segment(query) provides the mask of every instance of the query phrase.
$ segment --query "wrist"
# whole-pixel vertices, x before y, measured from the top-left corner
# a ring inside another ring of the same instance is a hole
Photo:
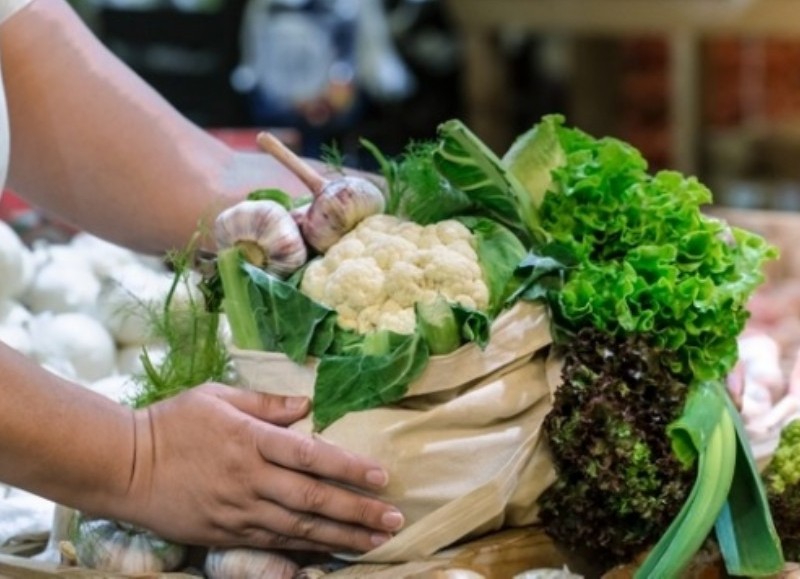
[[[118,479],[119,485],[115,487],[110,503],[109,515],[114,518],[134,523],[140,522],[149,500],[149,491],[152,487],[153,466],[155,455],[153,447],[154,438],[152,431],[152,423],[150,410],[146,409],[129,410],[129,452],[124,463],[120,464],[120,469],[124,476]]]

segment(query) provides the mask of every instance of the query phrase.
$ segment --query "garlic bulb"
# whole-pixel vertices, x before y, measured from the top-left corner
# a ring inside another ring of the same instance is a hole
[[[247,261],[281,278],[286,277],[298,269],[306,262],[307,252],[304,240],[294,219],[282,205],[272,200],[247,200],[232,206],[221,212],[215,221],[214,230],[217,245],[220,250],[235,246],[239,248]]]
[[[377,187],[366,179],[355,177],[343,177],[329,183],[308,209],[302,223],[302,231],[308,244],[323,253],[361,221],[368,216],[383,212],[385,205],[383,194]]]
[[[258,579],[262,578],[279,579],[292,579],[298,570],[298,565],[289,558],[272,551],[244,548],[221,548],[217,549],[210,549],[205,560],[204,570],[209,579]]]
[[[302,232],[308,244],[318,251],[323,253],[362,220],[371,215],[384,212],[385,206],[385,197],[377,186],[365,178],[348,176],[333,180],[325,179],[272,135],[268,133],[260,133],[257,138],[259,146],[266,152],[272,155],[292,172],[308,186],[315,199],[300,220]]]
[[[149,531],[119,522],[102,519],[96,519],[79,516],[70,535],[78,564],[82,566],[103,571],[126,574],[139,574],[165,572],[177,569],[182,563],[186,553],[184,546],[163,540]]]

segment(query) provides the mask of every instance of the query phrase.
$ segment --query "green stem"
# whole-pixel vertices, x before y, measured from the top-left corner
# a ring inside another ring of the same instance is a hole
[[[223,309],[228,319],[232,334],[234,343],[238,348],[253,350],[263,350],[263,345],[255,318],[250,303],[247,279],[242,269],[240,251],[234,247],[222,251],[218,254],[217,261],[218,272],[222,283],[224,296],[223,303]]]
[[[690,453],[697,457],[696,481],[683,507],[636,572],[634,579],[646,579],[658,577],[679,577],[706,539],[726,501],[733,478],[736,456],[736,432],[732,418],[725,406],[724,396],[713,383],[704,383],[696,386],[694,391],[690,393],[683,415],[669,427],[674,449],[681,460],[686,460]]]

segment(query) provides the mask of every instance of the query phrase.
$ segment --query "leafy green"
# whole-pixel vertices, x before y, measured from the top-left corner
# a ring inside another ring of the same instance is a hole
[[[244,260],[235,248],[222,251],[218,257],[218,270],[224,295],[223,308],[227,316],[235,345],[240,348],[282,352],[297,363],[302,363],[311,355],[321,355],[329,348],[334,339],[335,325],[335,312],[302,294],[290,281],[283,281]]]
[[[262,350],[263,345],[250,299],[250,293],[242,265],[244,261],[243,257],[237,248],[229,248],[219,253],[217,260],[217,270],[219,285],[216,289],[222,294],[221,305],[226,314],[231,329],[233,344],[241,349]]]
[[[227,349],[219,334],[219,316],[217,310],[206,306],[212,301],[210,295],[204,291],[196,292],[196,280],[192,274],[191,258],[194,254],[196,238],[185,251],[170,255],[170,261],[174,271],[172,281],[161,310],[150,312],[150,321],[154,335],[165,342],[165,356],[160,360],[156,361],[145,346],[140,357],[144,367],[144,374],[136,378],[137,391],[127,403],[137,408],[144,407],[177,394],[187,389],[209,381],[224,382],[230,361]],[[178,292],[189,298],[176,303]]]
[[[381,337],[389,340],[378,355],[364,354],[344,356],[325,356],[320,360],[314,393],[313,418],[315,430],[320,431],[349,412],[372,408],[396,402],[404,396],[409,386],[423,371],[429,361],[429,350],[426,342],[419,333],[408,335],[387,332]]]
[[[784,561],[780,539],[773,520],[766,489],[752,454],[751,448],[738,411],[722,386],[717,385],[735,426],[737,447],[733,480],[728,498],[715,524],[716,536],[729,575],[754,577],[777,574],[783,567]]]
[[[460,303],[451,304],[462,337],[465,342],[474,342],[481,348],[485,348],[489,343],[492,319],[486,313],[462,306]]]
[[[678,420],[669,425],[668,430],[676,449],[676,456],[684,462],[697,461],[696,480],[680,511],[660,537],[634,575],[635,579],[648,579],[652,577],[675,577],[680,576],[698,550],[702,547],[714,525],[729,493],[733,479],[736,455],[736,435],[731,416],[724,402],[725,392],[714,383],[704,382],[695,385],[690,393],[685,409]]]
[[[311,353],[314,343],[330,343],[334,337],[329,335],[317,336],[318,331],[328,335],[334,331],[333,326],[327,319],[336,315],[334,311],[309,298],[291,285],[246,262],[242,262],[242,267],[247,276],[249,287],[251,308],[258,327],[263,349],[285,353],[289,358],[299,363],[303,363]]]
[[[516,142],[503,160],[530,193],[530,204],[522,206],[523,212],[537,209],[536,219],[526,218],[526,225],[542,229],[546,245],[533,248],[517,271],[518,284],[510,299],[546,299],[550,305],[555,336],[568,352],[585,350],[585,331],[598,331],[610,357],[622,356],[609,342],[644,339],[647,347],[663,353],[658,366],[639,370],[657,381],[652,392],[641,396],[657,421],[650,425],[654,437],[645,443],[637,427],[639,407],[628,399],[615,411],[608,401],[607,379],[591,367],[582,383],[573,370],[561,389],[587,391],[588,406],[573,402],[565,407],[572,419],[564,422],[561,406],[552,412],[561,421],[548,432],[557,465],[574,459],[569,478],[562,469],[555,484],[544,494],[545,514],[558,512],[555,535],[577,546],[586,545],[630,557],[634,552],[625,549],[646,548],[660,538],[638,576],[669,575],[701,544],[715,520],[729,568],[766,572],[779,560],[769,518],[754,484],[752,458],[738,448],[735,424],[714,390],[716,403],[701,407],[696,403],[674,406],[662,398],[676,395],[675,384],[691,386],[693,391],[712,391],[701,385],[721,382],[737,359],[737,338],[747,318],[746,302],[763,278],[761,266],[777,254],[762,238],[701,214],[701,206],[711,201],[711,192],[695,179],[669,170],[650,174],[641,153],[628,144],[613,138],[597,139],[581,131],[564,127],[562,117],[550,116]],[[652,443],[672,439],[668,455],[688,468],[699,459],[698,479],[679,513],[674,510],[683,502],[676,494],[658,504],[665,510],[657,520],[636,493],[645,488],[652,501],[683,480],[674,470],[646,469],[653,464]],[[620,512],[614,501],[643,508],[635,521],[612,519],[630,535],[609,537],[607,519]],[[752,521],[763,556],[742,544],[745,521]],[[612,477],[639,477],[618,487],[595,480],[599,471],[607,477],[610,468]],[[585,505],[597,486],[606,489],[608,503]],[[671,408],[682,416],[667,429],[660,412]],[[733,485],[719,479],[721,468],[730,469]],[[705,453],[705,433],[713,432],[713,449]],[[589,430],[600,443],[575,436]],[[659,482],[646,475],[655,471],[667,473]],[[633,387],[629,382],[614,386],[627,394]],[[634,363],[630,361],[616,369],[623,376]],[[724,415],[711,411],[722,406]]]
[[[552,118],[541,127],[556,131],[565,160],[552,171],[552,180],[539,208],[539,225],[554,242],[562,246],[576,261],[560,291],[550,294],[550,305],[559,324],[569,333],[588,325],[619,335],[656,331],[657,346],[680,351],[674,369],[683,379],[712,380],[724,378],[737,359],[736,340],[748,316],[744,304],[763,278],[761,264],[777,254],[762,238],[703,215],[699,208],[712,199],[709,190],[696,179],[669,170],[650,175],[642,155],[630,145],[613,138],[596,139],[576,129],[561,126]],[[536,147],[542,147],[545,158],[558,158],[552,151],[552,137],[543,144],[533,137],[524,144],[532,149],[517,151],[515,159],[536,158]]]
[[[527,194],[518,194],[518,205],[522,220],[531,232],[541,232],[538,210],[552,183],[552,171],[566,163],[566,157],[558,137],[557,128],[563,124],[564,118],[559,115],[547,115],[539,123],[525,133],[518,137],[503,157],[502,162],[519,181]]]
[[[455,188],[438,172],[433,160],[434,153],[438,146],[436,142],[412,142],[406,148],[402,156],[397,159],[387,159],[370,141],[362,140],[362,145],[369,150],[378,161],[388,187],[386,213],[393,215],[424,225],[430,224],[459,215],[469,210],[472,204],[469,198],[461,191]]]
[[[415,304],[415,308],[417,319],[417,325],[421,334],[426,342],[432,355],[444,355],[456,350],[461,344],[461,337],[455,315],[452,308],[446,299],[440,293],[431,303],[419,302]]]
[[[344,174],[344,155],[336,140],[329,143],[323,143],[321,146],[321,153],[320,157],[323,162],[337,172]]]
[[[288,210],[292,209],[294,205],[293,197],[283,190],[275,188],[269,188],[252,191],[246,198],[249,201],[270,200],[278,203]]]
[[[612,336],[593,328],[580,329],[563,351],[562,382],[555,394],[552,409],[545,419],[544,426],[558,478],[539,498],[540,518],[546,531],[568,547],[600,557],[609,564],[625,560],[655,542],[679,511],[691,488],[692,469],[677,458],[665,433],[666,427],[681,415],[689,390],[688,385],[672,376],[670,365],[675,353],[652,346],[652,336]]]
[[[439,145],[434,152],[433,159],[438,171],[453,187],[467,195],[473,205],[470,213],[490,218],[506,226],[525,242],[530,242],[530,231],[526,229],[519,212],[518,199],[529,196],[523,187],[494,154],[459,120],[451,120],[439,125]]]

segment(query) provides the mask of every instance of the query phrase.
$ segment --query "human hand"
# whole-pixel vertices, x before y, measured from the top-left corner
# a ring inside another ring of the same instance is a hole
[[[390,538],[390,533],[399,529],[404,521],[397,510],[384,503],[338,485],[342,484],[377,493],[388,481],[384,470],[375,462],[284,427],[308,413],[309,400],[301,398],[286,398],[235,389],[217,384],[206,384],[136,412],[136,453],[133,473],[122,518],[149,528],[162,537],[189,544],[224,546],[240,545],[277,549],[368,551]]]

